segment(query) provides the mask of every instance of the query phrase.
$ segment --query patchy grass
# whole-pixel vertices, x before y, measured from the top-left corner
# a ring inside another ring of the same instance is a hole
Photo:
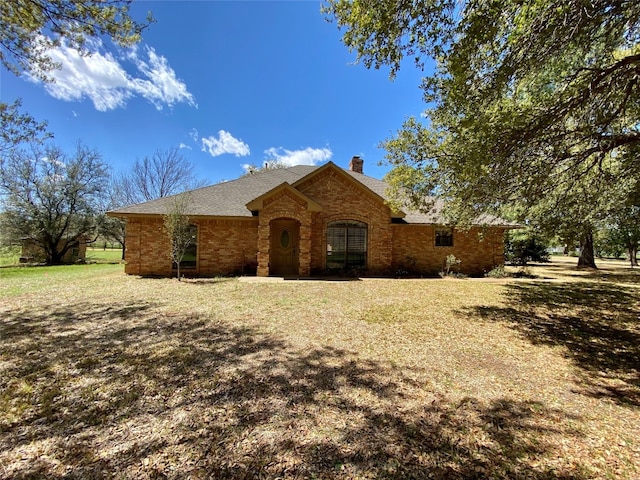
[[[19,264],[19,260],[21,252],[21,248],[17,246],[6,246],[4,247],[0,247],[0,267],[15,265]]]
[[[100,248],[89,246],[86,252],[86,261],[89,263],[121,263],[122,249],[116,248]],[[20,266],[19,259],[21,255],[21,247],[5,247],[0,249],[0,267],[15,267]]]
[[[34,294],[43,290],[50,292],[69,290],[77,295],[84,295],[85,287],[87,290],[94,281],[98,284],[102,283],[96,279],[108,273],[122,273],[122,266],[104,264],[88,265],[79,265],[39,266],[23,266],[0,268],[0,298],[19,295]]]
[[[122,248],[104,248],[91,246],[86,249],[86,261],[89,263],[122,263]]]
[[[640,273],[618,264],[604,265],[602,272],[580,271],[561,260],[531,269],[533,279],[460,279],[268,282],[231,279],[174,280],[127,277],[117,265],[19,269],[0,278],[0,478],[64,477],[69,478],[419,478],[636,478],[640,473],[640,317]]]

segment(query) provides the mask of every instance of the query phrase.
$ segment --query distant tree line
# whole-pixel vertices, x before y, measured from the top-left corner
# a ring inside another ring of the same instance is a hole
[[[556,253],[572,256],[579,256],[581,245],[579,239],[572,237],[555,235],[547,235],[538,227],[526,226],[521,229],[507,232],[505,242],[505,260],[511,264],[524,266],[530,263],[549,261],[551,247],[561,247],[561,251]],[[638,266],[638,248],[640,244],[640,224],[636,222],[617,222],[613,217],[607,221],[595,225],[593,232],[593,241],[594,255],[598,258],[617,258],[626,257],[632,268]],[[632,218],[625,215],[625,219]]]

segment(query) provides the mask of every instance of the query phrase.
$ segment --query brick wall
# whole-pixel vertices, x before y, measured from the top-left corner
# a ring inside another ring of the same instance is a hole
[[[271,243],[270,239],[271,221],[280,218],[291,218],[300,222],[299,232],[299,274],[305,276],[310,274],[310,269],[311,254],[310,249],[312,233],[311,228],[311,222],[312,212],[308,211],[306,203],[285,191],[280,191],[271,198],[265,199],[264,206],[259,215],[259,228],[257,238],[258,262],[257,275],[262,276],[269,276],[270,251]]]
[[[198,226],[198,256],[196,269],[182,271],[187,275],[213,276],[234,273],[255,274],[256,264],[258,220],[254,218],[241,219],[193,219],[192,223]],[[125,273],[137,275],[168,276],[172,273],[172,263],[169,255],[170,243],[163,229],[162,217],[138,217],[129,219],[126,228],[127,241],[125,255]]]
[[[129,274],[169,276],[171,272],[171,260],[169,256],[170,242],[163,230],[163,224],[162,217],[153,217],[133,218],[128,220],[126,225],[125,272]]]
[[[392,254],[392,233],[390,219],[390,209],[384,204],[382,200],[362,189],[338,173],[329,169],[323,173],[312,177],[307,181],[298,186],[298,190],[322,205],[323,210],[312,217],[311,272],[323,272],[326,268],[326,227],[329,222],[340,220],[356,220],[368,224],[368,260],[368,270],[373,273],[388,271],[391,264]]]
[[[435,233],[436,227],[432,225],[419,225],[393,224],[393,267],[395,271],[402,269],[425,275],[434,275],[443,270],[448,255],[452,254],[462,262],[457,267],[460,272],[472,275],[480,275],[496,266],[504,263],[504,228],[483,228],[475,227],[467,230],[453,229],[453,247],[435,247]]]
[[[436,274],[443,269],[446,257],[451,254],[461,260],[459,271],[472,275],[481,274],[504,262],[504,228],[454,230],[454,247],[435,247],[435,227],[431,225],[391,224],[389,208],[379,199],[330,168],[319,175],[313,176],[298,186],[299,191],[322,205],[322,212],[309,212],[305,203],[284,190],[265,200],[259,216],[243,219],[219,219],[193,218],[193,223],[198,226],[198,256],[196,270],[184,270],[185,274],[212,276],[224,274],[269,274],[270,222],[277,218],[294,218],[300,222],[299,255],[300,275],[326,271],[326,229],[329,222],[341,220],[356,220],[368,224],[368,273],[394,274],[400,269],[411,270],[419,274]],[[172,272],[168,238],[163,230],[162,216],[130,218],[127,223],[126,274],[169,276]]]
[[[213,219],[196,221],[192,222],[198,226],[198,275],[211,276],[229,274],[255,274],[257,263],[257,252],[258,218],[233,220],[229,219]]]

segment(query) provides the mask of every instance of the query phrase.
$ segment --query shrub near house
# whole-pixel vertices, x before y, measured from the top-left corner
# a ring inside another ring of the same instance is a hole
[[[354,156],[347,171],[330,162],[322,166],[298,166],[255,173],[238,179],[189,192],[190,204],[186,212],[196,232],[192,258],[180,268],[188,275],[256,274],[260,276],[304,276],[349,271],[372,274],[392,274],[411,260],[412,274],[433,275],[442,270],[448,256],[453,255],[460,260],[459,269],[463,274],[481,274],[504,262],[504,231],[514,226],[500,219],[486,216],[483,222],[464,230],[446,226],[441,212],[442,204],[437,200],[433,212],[424,213],[409,209],[393,210],[387,202],[387,183],[362,174],[363,160]],[[126,274],[170,276],[174,267],[169,255],[170,243],[163,231],[163,216],[170,206],[171,196],[112,211],[109,215],[126,219]]]

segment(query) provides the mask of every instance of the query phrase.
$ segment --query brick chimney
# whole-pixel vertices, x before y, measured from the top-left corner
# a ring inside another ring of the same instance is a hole
[[[363,167],[364,161],[358,156],[353,156],[349,164],[349,169],[354,172],[363,174]]]

